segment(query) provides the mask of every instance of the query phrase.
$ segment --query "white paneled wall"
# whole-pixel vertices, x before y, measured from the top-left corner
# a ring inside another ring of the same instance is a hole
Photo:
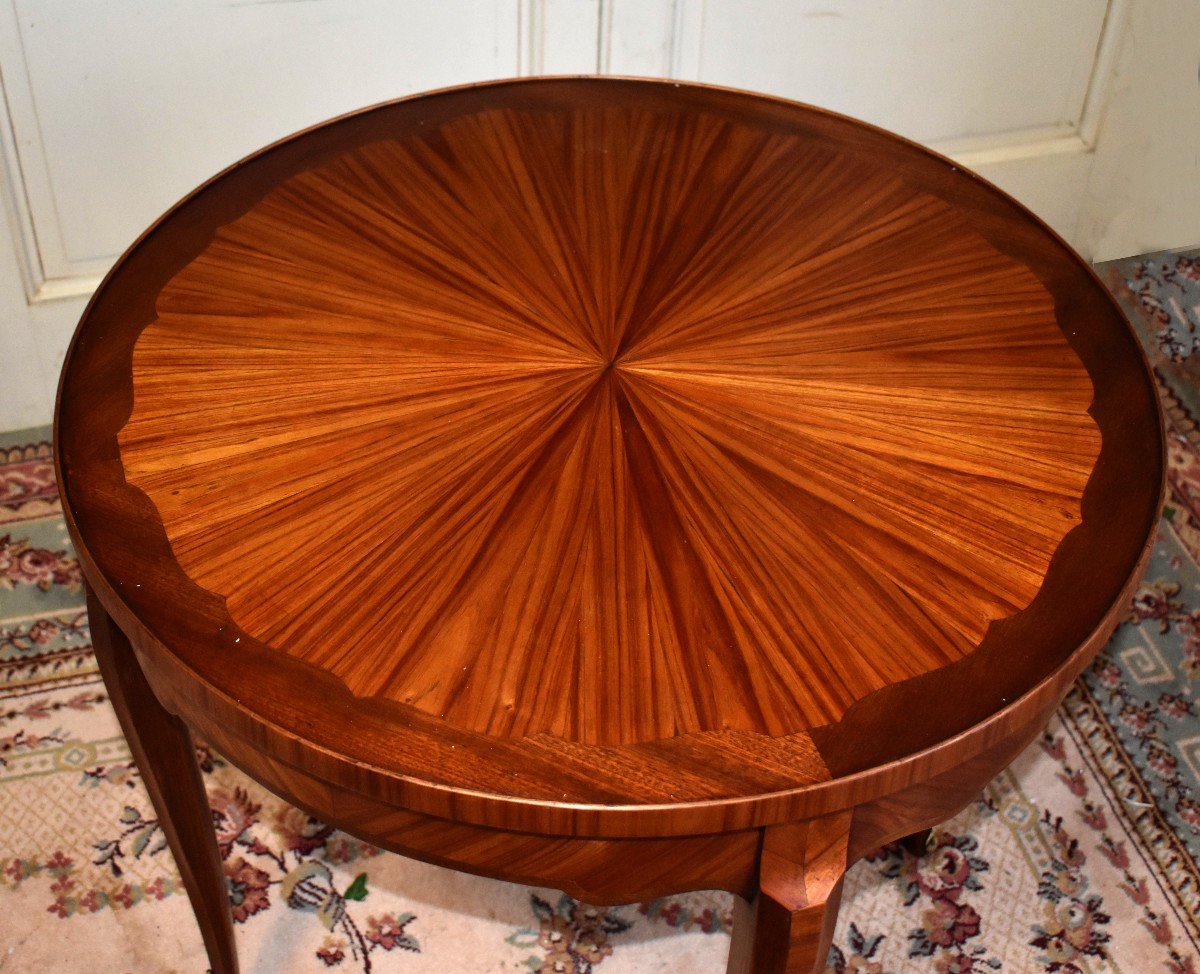
[[[869,4],[854,0],[613,0],[605,41],[609,55],[603,66],[612,72],[667,74],[798,98],[884,126],[920,141],[937,143],[983,137],[1062,135],[1072,133],[1082,112],[1108,4],[1106,0],[1057,0],[1053,3],[1019,2],[980,3],[927,0]],[[675,28],[675,44],[653,45]]]
[[[61,289],[104,271],[135,235],[170,204],[210,175],[248,153],[295,130],[369,103],[424,89],[519,73],[519,9],[515,0],[458,0],[396,4],[394,0],[313,0],[291,3],[130,0],[65,5],[58,0],[0,0],[10,18],[4,27],[5,44],[0,54],[20,170],[39,260],[40,284]]]
[[[1200,245],[1200,3],[1137,0],[1126,13],[1119,56],[1111,73],[1110,96],[1100,124],[1096,151],[1075,234],[1095,260],[1106,260],[1140,253]]]
[[[1195,38],[1200,36],[1200,7],[1143,0],[904,0],[882,5],[852,0],[263,0],[116,0],[77,4],[54,0],[0,0],[0,71],[6,114],[0,117],[6,232],[0,239],[0,428],[44,422],[50,417],[53,386],[71,328],[100,275],[148,223],[195,184],[247,153],[291,131],[365,104],[435,87],[516,74],[597,73],[668,76],[767,91],[854,115],[940,148],[1010,190],[1083,251],[1104,256],[1200,243],[1200,195],[1195,190],[1200,144]]]

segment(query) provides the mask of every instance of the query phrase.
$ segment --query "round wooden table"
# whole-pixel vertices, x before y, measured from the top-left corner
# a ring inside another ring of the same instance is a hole
[[[230,168],[171,209],[117,264],[83,316],[64,368],[56,421],[56,454],[66,516],[88,583],[93,639],[104,677],[192,899],[215,972],[237,969],[224,883],[190,731],[281,796],[330,823],[396,852],[486,875],[557,887],[598,905],[713,887],[742,897],[729,970],[804,973],[823,968],[843,872],[861,854],[951,816],[1033,738],[1118,619],[1144,562],[1161,502],[1163,443],[1153,381],[1130,329],[1089,268],[1037,219],[989,184],[918,146],[860,123],[776,98],[670,82],[535,78],[442,91],[367,109],[291,137]]]

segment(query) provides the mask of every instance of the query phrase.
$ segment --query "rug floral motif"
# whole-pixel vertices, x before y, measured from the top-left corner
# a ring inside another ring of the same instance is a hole
[[[878,850],[850,870],[828,970],[834,974],[1027,974],[1200,974],[1200,703],[1200,275],[1200,253],[1159,255],[1111,264],[1098,269],[1133,321],[1159,382],[1168,424],[1170,494],[1149,568],[1121,626],[1059,710],[1042,737],[992,782],[969,808],[936,830],[927,853],[917,858],[897,844]],[[96,670],[83,605],[80,572],[61,518],[46,429],[0,435],[0,971],[202,972],[207,966],[181,882]],[[732,903],[726,893],[696,893],[622,907],[591,908],[559,893],[471,877],[381,852],[279,801],[202,744],[197,747],[224,864],[242,964],[247,974],[301,971],[571,974],[724,971]]]

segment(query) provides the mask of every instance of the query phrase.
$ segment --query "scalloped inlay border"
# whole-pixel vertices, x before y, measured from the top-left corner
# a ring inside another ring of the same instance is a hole
[[[231,224],[169,282],[134,350],[134,410],[119,439],[127,478],[155,502],[180,565],[199,586],[226,598],[231,617],[252,637],[338,675],[356,695],[393,698],[477,733],[611,745],[723,730],[784,736],[833,722],[869,692],[959,661],[979,645],[991,622],[1020,612],[1036,595],[1055,549],[1075,523],[1101,440],[1088,412],[1093,384],[1057,326],[1053,299],[1029,270],[985,241],[950,206],[878,165],[799,137],[703,115],[582,106],[571,112],[504,109],[466,115],[417,136],[365,145],[290,178]]]

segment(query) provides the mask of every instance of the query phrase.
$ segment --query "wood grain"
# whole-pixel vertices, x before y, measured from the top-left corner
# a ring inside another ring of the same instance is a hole
[[[228,886],[192,738],[187,727],[176,716],[164,710],[150,688],[130,644],[89,589],[87,596],[88,619],[93,648],[108,696],[153,805],[159,824],[180,872],[214,974],[239,974],[228,894]]]
[[[319,780],[303,769],[292,767],[233,738],[216,723],[200,721],[196,729],[224,755],[232,755],[240,768],[286,801],[373,844],[408,857],[505,881],[558,888],[593,906],[624,904],[692,890],[723,889],[751,899],[757,888],[757,864],[762,838],[760,830],[752,829],[683,837],[645,838],[583,838],[550,836],[480,827],[422,815]]]
[[[113,696],[135,689],[122,714],[146,781],[187,786],[155,797],[190,885],[214,969],[234,969],[232,934],[213,885],[213,849],[196,824],[205,814],[181,719],[262,782],[323,819],[404,855],[609,902],[711,886],[740,896],[730,972],[804,974],[823,965],[845,867],[877,845],[933,825],[958,809],[1031,738],[1114,626],[1146,560],[1162,497],[1163,439],[1153,383],[1130,329],[1088,268],[1029,213],[953,164],[878,130],[790,102],[700,86],[596,79],[533,80],[447,90],[362,111],[271,146],[206,184],[166,215],[121,259],[84,314],[64,367],[56,418],[56,461],[67,521],[88,581]]]
[[[849,864],[847,854],[852,816],[851,812],[841,812],[819,818],[765,829],[760,860],[759,890],[752,902],[735,901],[733,936],[727,974],[824,974],[840,901],[843,876]]]
[[[65,365],[57,416],[57,460],[70,530],[95,593],[130,639],[157,694],[188,722],[215,721],[245,748],[387,806],[470,825],[555,836],[652,838],[740,831],[820,816],[917,785],[1000,743],[1055,701],[1114,625],[1142,565],[1162,494],[1162,439],[1152,382],[1127,324],[1085,265],[1025,210],[952,164],[876,129],[778,99],[670,83],[578,79],[508,82],[451,90],[377,107],[304,132],[232,168],[168,213],[118,264],[85,313]]]
[[[134,411],[119,440],[127,478],[153,500],[182,569],[201,587],[225,598],[232,619],[250,636],[339,676],[356,695],[389,698],[480,734],[617,745],[724,729],[779,737],[834,722],[870,692],[958,661],[977,647],[991,622],[1024,610],[1039,589],[1052,554],[1075,523],[1101,438],[1089,414],[1092,381],[1058,327],[1051,294],[1026,267],[994,248],[951,207],[874,162],[847,159],[808,139],[739,126],[710,115],[587,107],[565,112],[484,110],[415,136],[366,145],[286,181],[226,228],[164,288],[134,351]]]

